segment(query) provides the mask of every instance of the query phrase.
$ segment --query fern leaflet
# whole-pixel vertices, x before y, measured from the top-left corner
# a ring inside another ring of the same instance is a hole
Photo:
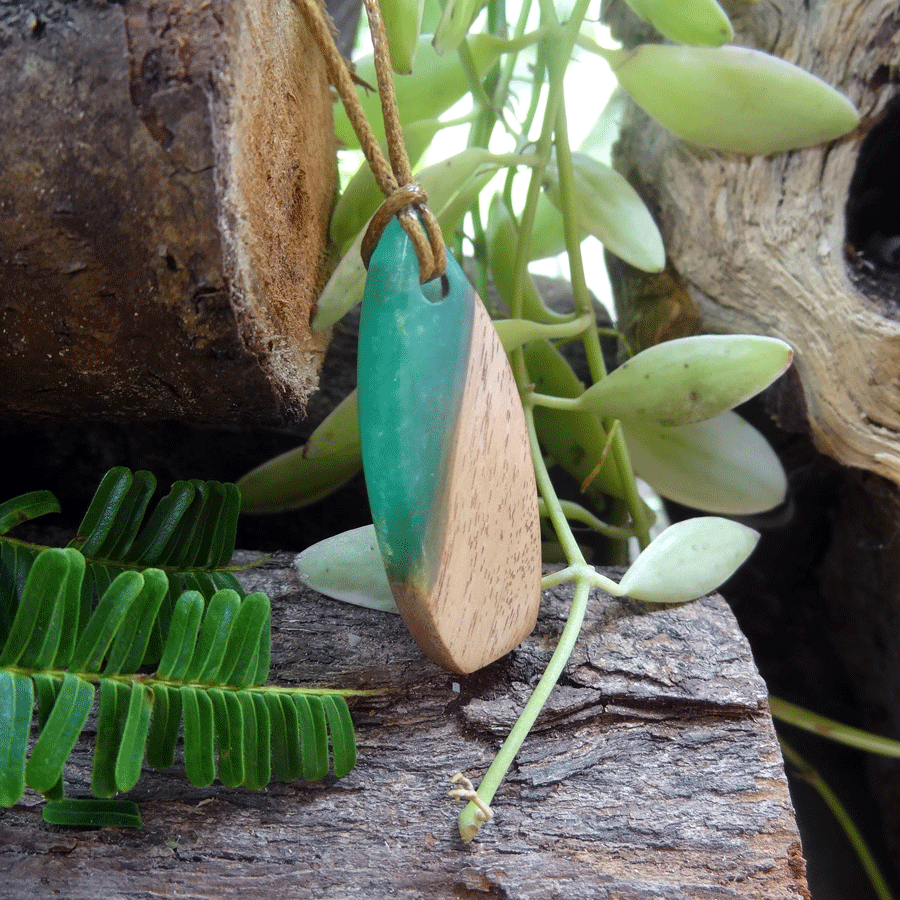
[[[0,806],[14,805],[28,786],[56,802],[52,816],[71,822],[76,806],[61,804],[63,768],[99,695],[91,791],[102,800],[136,786],[144,759],[153,767],[172,766],[182,723],[186,776],[194,785],[207,786],[218,776],[223,785],[263,789],[271,780],[320,779],[332,768],[339,777],[354,768],[356,755],[352,723],[343,693],[267,685],[271,644],[271,609],[264,593],[246,594],[227,567],[233,552],[239,497],[233,485],[198,481],[178,482],[147,517],[155,482],[151,474],[114,468],[103,479],[74,540],[64,549],[37,547],[0,536]],[[37,492],[0,504],[0,535],[29,518],[59,509],[48,492]],[[115,819],[114,808],[92,800],[89,817]],[[30,755],[27,751],[36,702],[38,736]]]

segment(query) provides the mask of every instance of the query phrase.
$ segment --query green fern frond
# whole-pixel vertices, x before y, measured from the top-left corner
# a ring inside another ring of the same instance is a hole
[[[144,758],[151,767],[172,766],[182,724],[186,778],[203,787],[218,777],[227,786],[265,787],[271,780],[320,779],[332,768],[337,776],[348,773],[356,762],[355,740],[346,701],[340,692],[320,692],[267,685],[271,646],[270,600],[262,593],[245,594],[226,567],[233,552],[237,507],[235,488],[215,482],[180,482],[144,522],[154,481],[149,474],[116,469],[105,477],[75,538],[66,549],[38,548],[0,536],[0,807],[15,804],[27,786],[58,802],[63,796],[63,769],[99,694],[91,790],[97,798],[109,798],[136,785]],[[58,508],[50,495],[37,492],[0,505],[0,534],[27,518]],[[36,701],[38,736],[30,755],[27,751]],[[158,641],[156,655],[147,651]]]
[[[165,569],[214,569],[226,566],[233,555],[240,496],[234,485],[211,481],[192,480],[175,482],[169,494],[160,500],[150,516],[146,517],[148,506],[156,487],[156,480],[150,472],[132,472],[123,466],[109,470],[103,479],[70,546],[80,550],[88,558],[113,564],[129,563],[139,567],[153,566]]]
[[[228,588],[243,596],[242,588],[227,567],[234,551],[237,520],[240,508],[240,495],[235,485],[212,481],[176,481],[169,492],[148,515],[149,504],[156,487],[156,480],[150,472],[132,472],[123,466],[108,471],[101,483],[70,546],[80,551],[87,559],[90,586],[97,597],[103,593],[118,573],[126,569],[140,570],[153,566],[165,572],[169,588],[147,648],[146,663],[157,662],[176,600],[184,589],[198,590],[207,601],[217,590]]]

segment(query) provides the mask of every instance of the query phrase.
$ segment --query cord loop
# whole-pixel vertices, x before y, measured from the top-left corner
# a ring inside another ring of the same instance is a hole
[[[421,284],[443,275],[446,269],[446,252],[439,222],[428,208],[425,191],[413,180],[404,142],[394,90],[385,28],[377,0],[364,0],[372,37],[378,86],[390,163],[384,156],[357,97],[352,75],[334,42],[331,23],[316,0],[295,0],[324,58],[328,79],[339,95],[377,184],[385,199],[370,221],[362,243],[361,255],[366,268],[387,224],[396,215],[413,244],[419,263]]]

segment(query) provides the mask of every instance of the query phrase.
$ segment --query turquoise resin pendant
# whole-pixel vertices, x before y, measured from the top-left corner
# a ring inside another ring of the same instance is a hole
[[[536,487],[521,402],[506,356],[483,305],[449,252],[445,277],[420,286],[418,261],[411,242],[396,219],[391,220],[370,260],[360,322],[358,373],[359,420],[365,477],[376,534],[391,589],[405,622],[420,646],[438,663],[461,674],[477,670],[512,650],[534,628],[540,597],[540,541]]]

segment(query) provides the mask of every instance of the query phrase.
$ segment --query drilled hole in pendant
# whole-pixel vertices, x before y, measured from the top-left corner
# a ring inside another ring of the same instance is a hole
[[[428,301],[433,304],[438,304],[446,300],[450,293],[450,282],[446,273],[436,278],[432,279],[421,286],[423,294]]]

